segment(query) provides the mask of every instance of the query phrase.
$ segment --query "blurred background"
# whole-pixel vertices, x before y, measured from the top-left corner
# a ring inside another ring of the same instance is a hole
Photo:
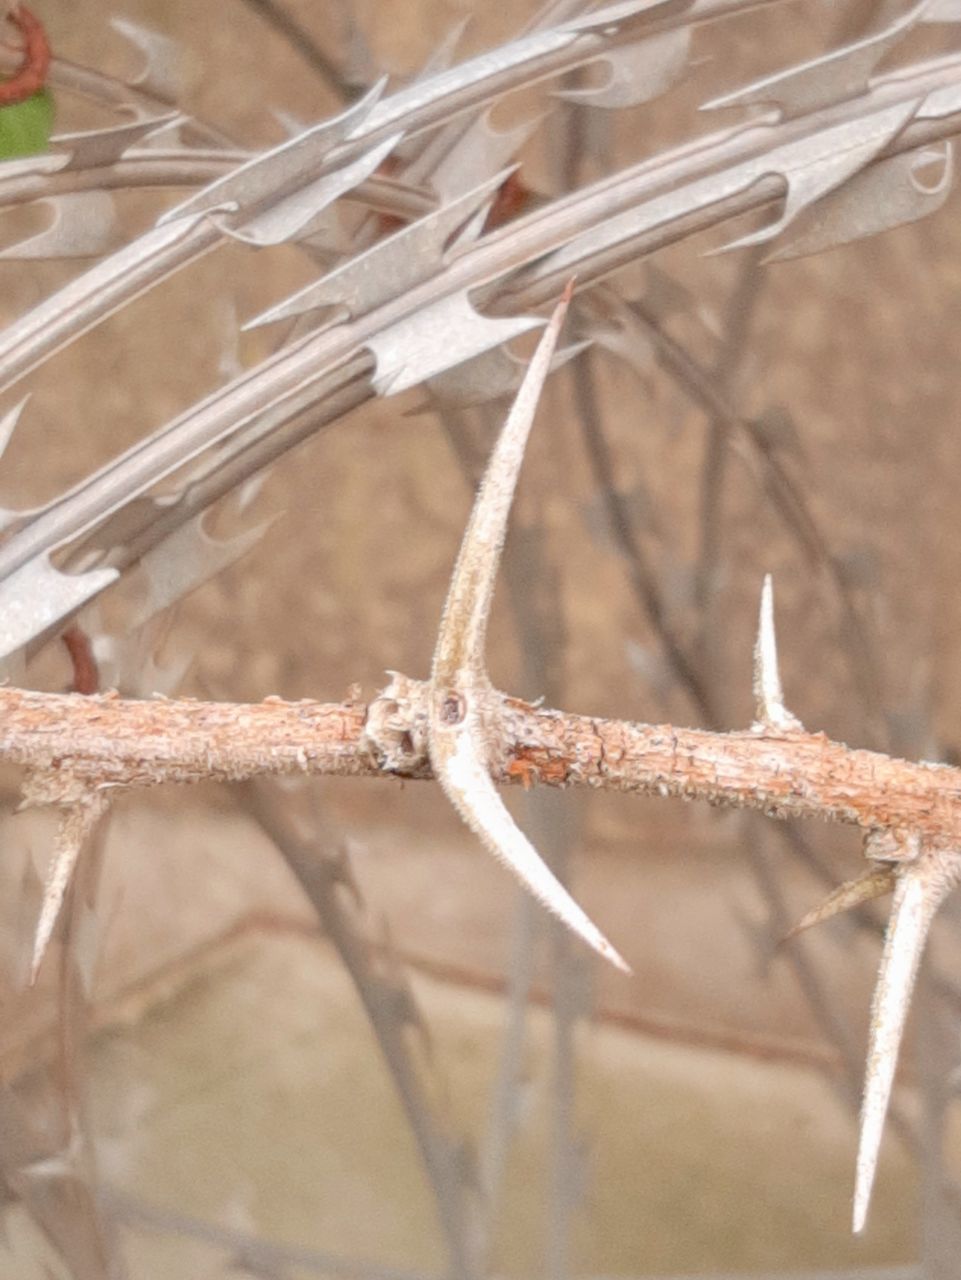
[[[520,789],[506,797],[513,813],[636,971],[631,979],[603,968],[545,918],[467,832],[434,785],[334,779],[250,789],[203,786],[124,798],[108,823],[80,1016],[56,943],[36,988],[24,990],[20,960],[52,834],[48,814],[16,813],[17,777],[8,771],[0,879],[2,1129],[8,1154],[0,1276],[303,1277],[789,1275],[882,1280],[961,1276],[961,1137],[957,1104],[961,954],[957,901],[942,911],[914,1012],[867,1233],[850,1236],[857,1104],[885,902],[778,947],[789,925],[862,865],[856,833],[835,827],[794,827],[672,800]],[[683,239],[605,285],[637,309],[549,380],[525,463],[488,646],[498,687],[576,712],[723,729],[751,722],[751,653],[762,574],[773,571],[786,702],[810,730],[908,757],[957,762],[961,711],[957,403],[961,250],[954,195],[934,217],[822,255],[765,266],[756,250],[709,256],[757,221]],[[279,460],[243,513],[230,497],[209,518],[212,533],[267,526],[250,551],[167,613],[148,636],[144,660],[183,674],[177,693],[222,699],[373,697],[389,669],[426,677],[445,589],[479,475],[507,402],[453,410],[415,390],[369,403]],[[279,143],[287,121],[317,122],[386,72],[395,86],[417,75],[461,22],[457,60],[513,38],[536,8],[409,0],[34,2],[57,56],[122,77],[137,74],[138,54],[109,21],[129,17],[177,42],[183,108],[251,150]],[[19,510],[47,501],[273,348],[277,333],[237,327],[318,274],[296,245],[260,251],[229,243],[150,292],[32,373],[28,412],[4,456],[0,501]],[[699,104],[871,28],[905,5],[774,4],[695,30],[685,76],[657,101],[618,111],[570,106],[551,82],[497,104],[500,128],[547,113],[521,151],[519,203],[528,209],[733,119]],[[0,319],[6,324],[86,268],[87,262],[0,260]],[[117,216],[130,239],[185,194],[173,189],[117,193]],[[73,679],[67,649],[52,642],[26,672],[30,686],[63,690]],[[108,124],[104,109],[57,92],[58,133]],[[142,587],[133,574],[98,607],[116,630]],[[2,212],[4,244],[45,221],[42,206]],[[935,28],[916,53],[950,46],[955,30]]]

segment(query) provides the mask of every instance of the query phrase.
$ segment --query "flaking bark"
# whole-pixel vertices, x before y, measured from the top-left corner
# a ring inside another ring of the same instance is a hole
[[[522,781],[668,795],[763,811],[774,817],[822,818],[874,829],[911,831],[940,845],[961,844],[961,770],[950,766],[911,762],[834,742],[821,733],[715,732],[603,719],[538,708],[491,690],[503,736],[490,761],[492,779],[500,785]],[[56,778],[66,786],[132,787],[296,773],[362,777],[392,775],[421,780],[434,777],[425,752],[418,750],[418,726],[424,719],[428,683],[399,676],[373,703],[264,700],[253,705],[183,700],[126,700],[113,695],[80,696],[0,688],[0,758],[48,779],[42,793],[29,797],[35,803],[58,803]],[[394,741],[384,744],[383,706],[389,706]],[[398,764],[397,743],[406,737],[410,750]]]

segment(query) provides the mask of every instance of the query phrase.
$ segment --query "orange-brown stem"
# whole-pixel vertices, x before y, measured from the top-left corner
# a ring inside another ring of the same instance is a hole
[[[760,810],[778,817],[820,817],[871,828],[914,830],[924,841],[961,847],[961,769],[908,762],[830,741],[824,734],[739,732],[719,733],[600,719],[532,708],[492,691],[491,715],[500,725],[499,741],[492,752],[491,774],[498,783],[525,781],[698,798],[713,803]],[[296,772],[374,777],[387,773],[368,734],[368,705],[357,703],[284,702],[273,698],[255,705],[184,700],[127,701],[110,694],[85,697],[0,688],[0,759],[26,766],[34,777],[42,775],[55,794],[58,775],[75,786],[140,786]],[[412,737],[427,696],[427,685],[410,680],[408,705],[396,708],[396,716],[410,716]],[[411,758],[404,777],[433,777],[425,755]]]
[[[12,105],[25,100],[43,88],[46,80],[51,54],[45,30],[41,22],[25,6],[21,5],[8,12],[7,18],[19,29],[23,37],[23,54],[21,63],[12,76],[0,83],[0,106]]]

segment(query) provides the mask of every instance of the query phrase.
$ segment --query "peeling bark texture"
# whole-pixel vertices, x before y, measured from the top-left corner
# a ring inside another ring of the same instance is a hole
[[[534,707],[491,690],[491,721],[500,725],[502,738],[491,755],[491,775],[498,784],[527,780],[555,786],[572,785],[703,799],[711,803],[758,810],[775,817],[819,817],[874,829],[916,834],[927,846],[961,844],[961,770],[948,766],[909,762],[834,742],[821,733],[713,732],[599,719]],[[82,696],[0,689],[0,759],[25,766],[46,783],[34,802],[58,802],[52,779],[63,778],[68,800],[77,786],[134,787],[211,779],[229,781],[261,775],[291,773],[432,778],[422,744],[428,684],[397,676],[373,704],[264,701],[255,705],[182,700],[128,701],[114,695]]]

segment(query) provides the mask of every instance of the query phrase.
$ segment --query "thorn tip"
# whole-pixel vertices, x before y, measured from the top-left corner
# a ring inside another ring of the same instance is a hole
[[[768,572],[764,579],[761,596],[757,637],[754,652],[753,688],[756,706],[756,728],[782,731],[800,730],[801,726],[799,721],[785,708],[778,664],[774,616],[772,575]]]

